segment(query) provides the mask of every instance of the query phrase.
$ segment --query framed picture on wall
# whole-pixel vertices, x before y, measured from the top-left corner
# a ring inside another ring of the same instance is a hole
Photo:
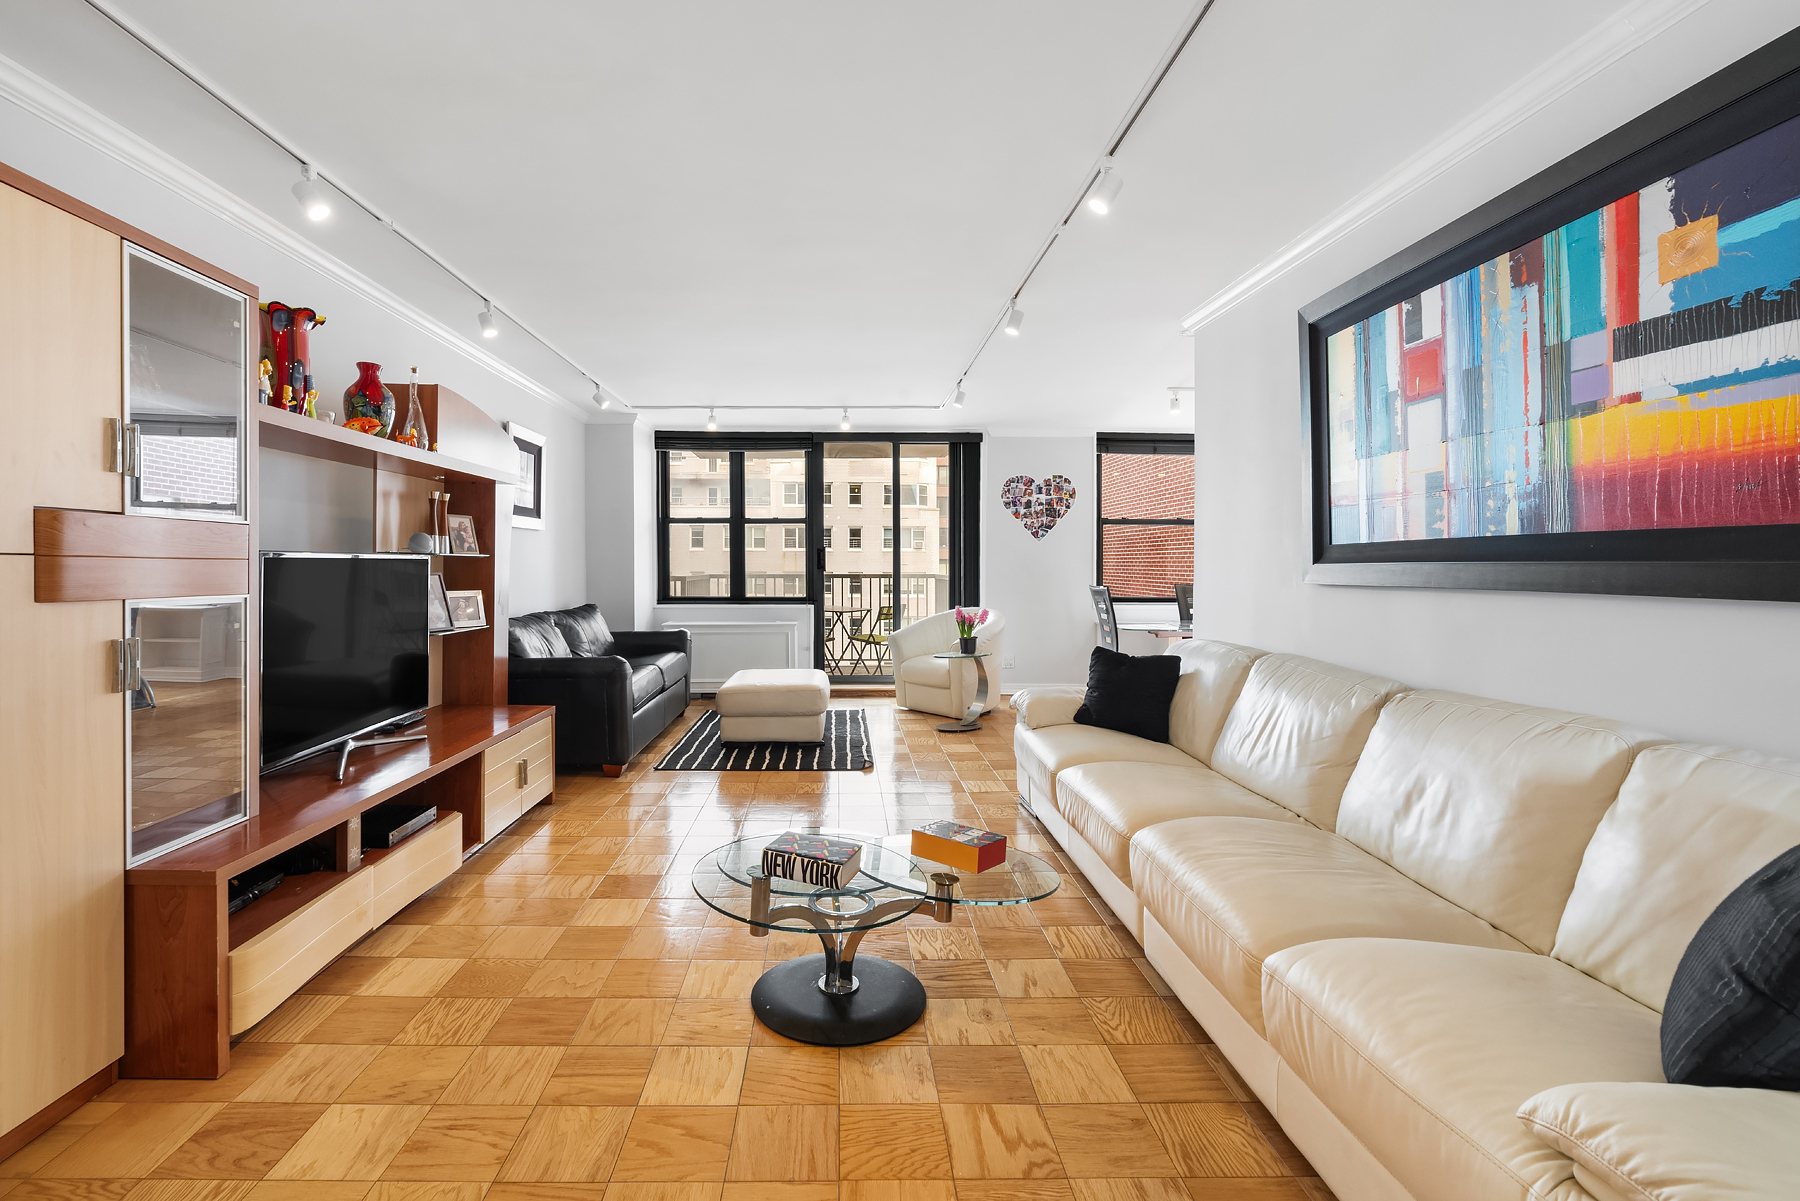
[[[1800,600],[1800,30],[1773,42],[1308,306],[1301,314],[1312,533],[1311,583]]]
[[[518,481],[514,491],[513,524],[515,528],[544,529],[543,464],[545,437],[510,421],[505,427],[518,450]]]

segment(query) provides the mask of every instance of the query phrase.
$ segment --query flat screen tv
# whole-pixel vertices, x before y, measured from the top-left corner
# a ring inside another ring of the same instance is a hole
[[[428,557],[419,555],[349,555],[269,552],[263,555],[261,602],[262,700],[261,765],[265,772],[329,748],[345,740],[417,715],[428,706],[429,670]]]

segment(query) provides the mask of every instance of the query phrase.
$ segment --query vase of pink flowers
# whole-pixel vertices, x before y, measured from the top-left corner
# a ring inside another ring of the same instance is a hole
[[[975,654],[977,645],[976,629],[989,619],[989,611],[984,608],[976,612],[959,606],[954,609],[954,617],[958,632],[960,654]]]

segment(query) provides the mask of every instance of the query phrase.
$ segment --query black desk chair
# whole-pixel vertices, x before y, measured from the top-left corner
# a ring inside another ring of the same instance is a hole
[[[1099,629],[1099,640],[1098,645],[1114,651],[1119,651],[1119,634],[1112,600],[1109,589],[1104,586],[1097,585],[1088,587],[1094,608]]]

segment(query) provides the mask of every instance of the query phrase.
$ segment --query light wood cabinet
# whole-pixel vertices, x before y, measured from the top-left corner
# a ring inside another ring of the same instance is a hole
[[[123,635],[124,605],[116,600],[41,605],[33,602],[33,561],[30,555],[0,554],[0,758],[6,781],[0,788],[0,821],[8,834],[0,843],[0,921],[4,926],[5,965],[0,972],[0,1133],[10,1131],[122,1056],[124,1041],[124,698],[113,689],[114,645]]]
[[[123,415],[122,243],[116,235],[15,188],[0,184],[0,416],[8,435],[0,441],[0,553],[31,554],[33,547],[33,505],[120,513],[123,508],[123,477],[111,469],[106,422]]]
[[[528,809],[554,791],[554,725],[550,722],[541,722],[507,738],[483,753],[482,841],[488,841],[499,835]]]

